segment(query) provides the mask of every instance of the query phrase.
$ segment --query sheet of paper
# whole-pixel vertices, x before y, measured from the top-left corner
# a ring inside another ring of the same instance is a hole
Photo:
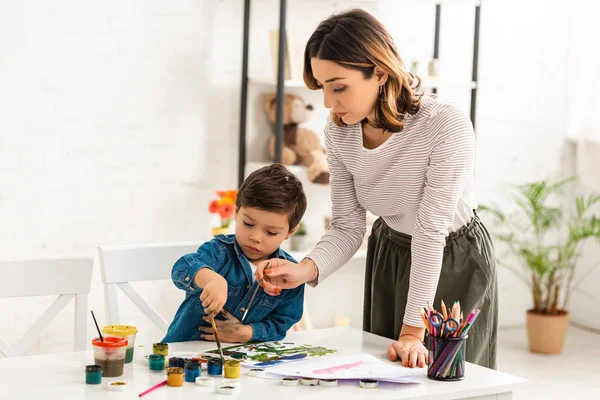
[[[406,368],[398,363],[393,364],[385,362],[367,353],[359,353],[343,355],[332,355],[321,358],[316,358],[290,363],[273,366],[267,370],[267,374],[281,376],[309,377],[321,379],[333,379],[346,380],[371,379],[381,381],[401,383],[422,383],[426,377],[426,368]]]
[[[241,360],[243,366],[251,368],[253,367],[270,368],[276,365],[293,362],[300,360],[318,358],[336,353],[338,350],[304,344],[299,344],[288,342],[263,342],[265,343],[246,344],[230,346],[223,348],[223,353],[226,359],[231,358]],[[218,354],[216,349],[204,353],[213,354]]]

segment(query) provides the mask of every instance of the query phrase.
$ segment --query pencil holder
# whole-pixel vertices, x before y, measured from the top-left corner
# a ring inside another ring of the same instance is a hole
[[[454,338],[444,338],[427,335],[428,361],[428,368],[427,375],[429,379],[445,381],[457,381],[464,379],[466,348],[466,341],[469,336]]]

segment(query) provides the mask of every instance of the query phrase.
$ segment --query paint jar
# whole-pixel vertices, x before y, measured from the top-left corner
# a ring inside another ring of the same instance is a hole
[[[168,345],[169,344],[160,342],[161,343],[154,343],[153,346],[153,354],[161,354],[165,356],[166,358],[168,355]]]
[[[163,371],[165,367],[165,356],[161,354],[151,354],[148,356],[149,360],[149,370],[154,371]]]
[[[128,343],[127,339],[110,336],[104,336],[102,341],[97,338],[93,339],[92,343],[94,351],[94,356],[95,364],[102,367],[102,377],[117,377],[122,375],[123,371],[126,351]]]
[[[104,335],[114,336],[124,338],[128,340],[128,345],[126,350],[125,363],[130,363],[133,361],[134,353],[135,341],[138,330],[135,326],[123,325],[108,325],[101,330]]]
[[[223,364],[221,359],[219,358],[209,358],[208,360],[208,364],[207,371],[208,375],[221,375],[223,372]]]
[[[184,370],[185,372],[185,381],[188,382],[195,382],[197,377],[201,376],[201,367],[200,363],[195,362],[191,362],[186,365],[186,366]]]
[[[206,370],[207,368],[207,361],[205,358],[199,357],[193,357],[191,358],[192,362],[196,362],[200,364],[202,370]]]
[[[183,369],[185,365],[185,362],[183,358],[179,357],[173,357],[169,358],[169,367],[180,368],[182,368]]]
[[[458,381],[464,379],[466,348],[466,340],[469,336],[454,338],[443,338],[427,335],[428,361],[428,368],[427,375],[429,379],[445,381]]]
[[[102,371],[102,367],[98,365],[88,365],[85,370],[86,374],[86,384],[99,384],[101,383]]]
[[[184,379],[184,372],[183,368],[175,367],[169,367],[167,370],[167,386],[174,387],[179,387],[183,385]]]
[[[237,360],[227,360],[224,366],[225,378],[232,379],[236,379],[240,378],[241,363]]]

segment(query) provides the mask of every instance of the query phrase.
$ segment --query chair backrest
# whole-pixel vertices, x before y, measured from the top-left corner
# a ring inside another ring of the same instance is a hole
[[[0,352],[8,357],[22,355],[28,348],[47,324],[69,303],[71,299],[75,299],[75,338],[74,349],[78,351],[86,350],[87,301],[90,288],[94,257],[54,257],[48,258],[25,259],[10,261],[0,261],[0,288],[0,298],[27,297],[37,296],[58,295],[58,297],[53,303],[31,327],[16,344],[10,345],[0,337]]]
[[[184,243],[167,243],[112,247],[98,247],[98,255],[105,295],[106,317],[108,324],[119,324],[119,315],[117,293],[117,288],[121,289],[130,299],[162,332],[166,333],[168,324],[134,289],[128,282],[165,280],[171,278],[171,270],[176,261],[185,254],[196,252],[203,242],[188,242]]]

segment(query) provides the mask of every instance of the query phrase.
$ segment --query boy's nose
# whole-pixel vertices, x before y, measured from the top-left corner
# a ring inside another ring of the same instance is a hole
[[[260,239],[257,235],[252,235],[250,238],[251,241],[255,243],[260,243],[261,240]]]

